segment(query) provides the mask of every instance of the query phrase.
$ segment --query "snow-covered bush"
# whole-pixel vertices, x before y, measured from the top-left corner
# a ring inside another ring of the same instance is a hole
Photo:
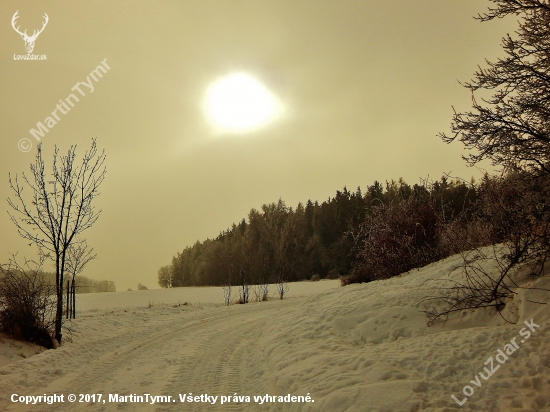
[[[53,335],[55,322],[54,315],[56,307],[55,294],[55,288],[45,280],[40,268],[31,267],[30,261],[26,263],[26,267],[22,267],[13,259],[8,265],[0,265],[0,272],[2,276],[0,280],[0,330],[10,335],[45,347],[50,349],[54,347]]]

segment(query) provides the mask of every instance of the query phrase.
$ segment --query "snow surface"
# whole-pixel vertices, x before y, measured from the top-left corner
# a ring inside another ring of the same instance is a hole
[[[444,326],[441,321],[429,327],[418,303],[422,297],[436,293],[436,282],[425,282],[429,279],[445,278],[462,261],[459,255],[442,261],[389,280],[339,287],[338,281],[303,282],[290,285],[288,299],[224,307],[222,288],[189,288],[80,295],[77,304],[79,314],[63,346],[28,357],[37,350],[27,348],[26,359],[9,349],[11,340],[0,340],[0,354],[5,359],[0,366],[0,410],[25,411],[86,410],[91,411],[140,410],[163,411],[362,411],[550,411],[550,305],[532,303],[549,301],[550,292],[520,289],[518,295],[507,303],[503,314],[515,323],[507,323],[493,308],[456,314]],[[108,394],[171,395],[177,402],[156,404],[125,402],[108,402]],[[519,348],[486,380],[479,378],[488,359],[497,355],[514,337]],[[178,394],[216,396],[251,396],[251,402],[207,403],[180,403]],[[9,401],[12,394],[35,395],[65,394],[65,403],[27,405]],[[311,395],[315,403],[254,403],[253,395]],[[66,396],[70,394],[102,394],[107,403],[68,403]],[[550,288],[550,277],[542,277],[535,280],[524,280],[523,286]],[[538,326],[527,340],[519,332],[531,318]],[[475,391],[467,399],[462,390],[468,385]],[[451,395],[465,403],[460,407]],[[460,279],[456,271],[450,279]]]

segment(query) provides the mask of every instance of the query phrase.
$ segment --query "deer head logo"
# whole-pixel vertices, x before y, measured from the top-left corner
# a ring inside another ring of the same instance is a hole
[[[16,21],[18,17],[18,11],[16,11],[12,18],[11,24],[14,30],[21,35],[22,38],[25,42],[25,46],[27,53],[31,54],[34,48],[36,39],[46,26],[49,20],[48,16],[45,12],[44,16],[45,20],[41,29],[39,30],[34,30],[32,35],[30,36],[27,35],[26,30],[22,33],[16,25]]]

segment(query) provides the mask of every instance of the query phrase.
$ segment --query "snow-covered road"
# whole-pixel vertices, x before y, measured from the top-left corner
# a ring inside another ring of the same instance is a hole
[[[13,411],[116,410],[202,411],[207,410],[239,411],[254,403],[253,396],[277,393],[270,386],[270,378],[260,341],[267,328],[282,312],[291,319],[297,317],[303,298],[226,307],[209,305],[166,305],[130,310],[122,309],[81,317],[75,324],[76,330],[72,335],[72,341],[57,349],[11,364],[0,371],[1,394],[0,409]],[[12,394],[25,395],[64,394],[64,401],[49,405],[42,403],[27,405],[10,401]],[[181,403],[179,394],[219,396],[214,405],[210,405],[213,399],[203,403]],[[145,396],[172,396],[172,402],[153,404],[145,402],[132,402],[138,398],[127,395]],[[96,402],[79,402],[80,394],[96,394]],[[233,402],[234,396],[250,396],[251,402],[244,405]],[[68,394],[75,394],[78,398],[73,404],[67,400]],[[108,394],[124,396],[124,401],[115,401]],[[227,396],[232,399],[220,406],[221,396]],[[103,394],[99,403],[97,394]]]

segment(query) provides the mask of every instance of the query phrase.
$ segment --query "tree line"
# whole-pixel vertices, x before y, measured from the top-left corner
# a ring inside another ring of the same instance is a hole
[[[77,294],[111,292],[116,292],[116,285],[114,281],[106,280],[96,280],[79,274],[75,279],[75,289]],[[56,276],[54,272],[41,272],[44,282],[55,287],[56,283]],[[24,269],[21,272],[25,271],[28,276],[32,273],[28,269]],[[4,273],[0,272],[0,278],[4,277]]]
[[[409,185],[402,179],[389,181],[383,185],[377,180],[363,192],[359,186],[354,192],[345,188],[336,192],[335,196],[322,202],[308,200],[305,204],[300,203],[294,208],[288,207],[281,198],[277,203],[264,204],[260,210],[252,209],[247,217],[221,233],[215,238],[198,241],[173,257],[171,264],[161,267],[158,272],[158,283],[162,287],[218,285],[241,283],[243,276],[248,284],[262,284],[275,282],[281,279],[289,282],[322,278],[336,279],[351,273],[361,260],[357,252],[357,232],[366,219],[372,219],[381,205],[395,204],[424,196],[433,198],[445,219],[451,221],[462,212],[474,207],[477,195],[476,185],[459,180],[443,177],[435,182]]]

